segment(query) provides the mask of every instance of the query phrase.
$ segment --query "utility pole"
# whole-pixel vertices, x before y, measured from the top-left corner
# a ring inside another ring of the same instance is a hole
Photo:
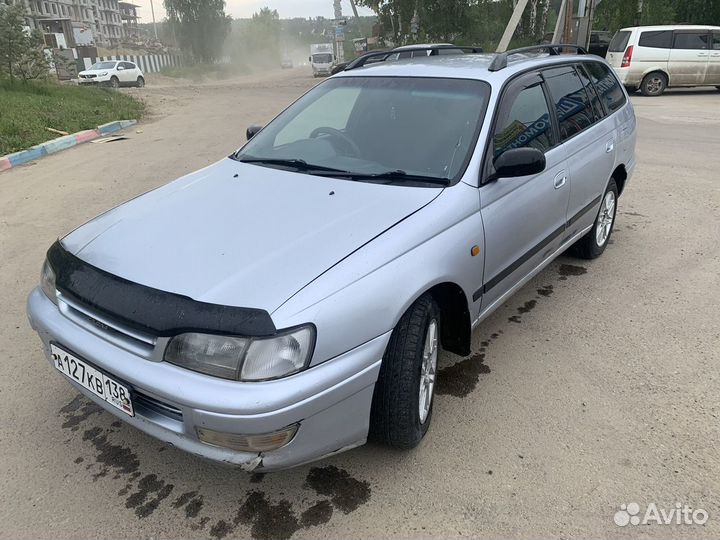
[[[573,7],[574,2],[570,1],[566,1],[566,9],[564,19],[564,29],[562,41],[565,43],[571,43],[572,38],[573,20]]]
[[[152,19],[154,31],[155,39],[158,40],[158,35],[155,17],[153,0],[150,0]]]
[[[560,43],[562,37],[561,33],[564,27],[564,22],[566,10],[566,5],[569,0],[562,0],[562,2],[559,10],[558,17],[554,31],[552,41],[552,43]]]
[[[354,15],[356,19],[359,19],[359,15],[357,10],[357,6],[356,5],[355,0],[350,0],[350,4]]]
[[[497,47],[496,52],[502,52],[506,51],[512,37],[522,16],[524,10],[529,0],[518,0],[517,4],[516,4],[512,15],[509,22]]]

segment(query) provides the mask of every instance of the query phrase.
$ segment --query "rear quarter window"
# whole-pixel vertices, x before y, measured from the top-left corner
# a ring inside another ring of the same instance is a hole
[[[610,52],[624,52],[626,48],[631,35],[631,31],[618,31],[613,37],[610,43],[608,50]]]
[[[626,98],[618,80],[607,65],[596,62],[586,62],[584,65],[603,104],[606,110],[609,114],[617,110],[626,103]]]
[[[641,33],[638,44],[640,46],[654,48],[666,48],[668,49],[672,47],[672,40],[673,34],[671,30],[664,31],[645,31]]]

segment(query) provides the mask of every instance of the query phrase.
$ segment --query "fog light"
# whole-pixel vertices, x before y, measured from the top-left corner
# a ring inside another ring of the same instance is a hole
[[[205,428],[196,428],[198,438],[204,443],[219,447],[246,452],[264,452],[276,450],[288,444],[293,438],[297,432],[300,424],[295,424],[274,432],[265,434],[245,435],[221,432]]]

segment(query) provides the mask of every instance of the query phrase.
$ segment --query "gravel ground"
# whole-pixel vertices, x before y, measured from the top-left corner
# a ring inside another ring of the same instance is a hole
[[[467,537],[720,537],[720,495],[720,384],[717,371],[720,351],[720,92],[706,90],[674,91],[658,98],[632,97],[639,119],[638,169],[620,202],[616,231],[605,255],[592,263],[561,257],[479,327],[474,336],[475,355],[467,360],[444,354],[432,431],[420,447],[408,453],[370,445],[306,467],[264,476],[247,474],[193,458],[120,423],[81,398],[43,359],[39,342],[25,319],[25,296],[36,283],[46,248],[59,236],[111,206],[221,158],[241,144],[247,124],[266,121],[316,82],[301,69],[205,85],[162,84],[128,92],[145,97],[154,114],[126,134],[128,140],[81,146],[0,175],[0,372],[0,455],[0,538],[250,537],[254,538]],[[669,510],[679,503],[708,511],[706,525],[657,525],[617,527],[612,519],[622,503]]]

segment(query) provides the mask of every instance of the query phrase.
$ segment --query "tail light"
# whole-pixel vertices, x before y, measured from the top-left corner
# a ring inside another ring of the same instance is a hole
[[[633,48],[634,48],[631,44],[626,50],[622,59],[621,68],[629,67],[631,63],[633,52]]]

